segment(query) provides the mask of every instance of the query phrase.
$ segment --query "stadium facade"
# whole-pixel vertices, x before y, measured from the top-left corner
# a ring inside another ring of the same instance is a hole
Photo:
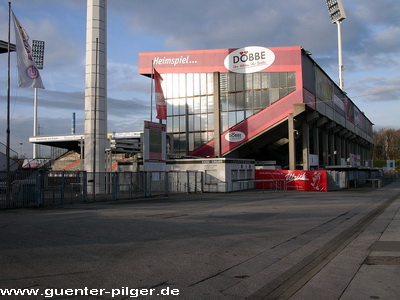
[[[372,147],[372,138],[373,124],[365,115],[310,56],[302,47],[270,47],[251,46],[237,49],[224,49],[139,53],[139,73],[150,77],[152,73],[152,66],[160,73],[163,79],[162,85],[167,105],[167,132],[173,134],[174,142],[174,153],[184,156],[211,158],[255,159],[257,164],[268,164],[280,169],[301,170],[323,169],[334,166],[347,167],[370,167],[370,151]]]

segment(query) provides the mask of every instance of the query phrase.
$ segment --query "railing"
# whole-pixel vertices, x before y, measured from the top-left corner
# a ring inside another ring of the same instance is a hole
[[[203,192],[203,173],[198,171],[166,172],[116,172],[90,173],[78,171],[45,171],[27,172],[11,172],[8,181],[6,172],[0,173],[0,208],[9,208],[57,205],[90,202],[144,198],[158,195],[162,195],[166,196],[174,193],[194,193]]]
[[[328,177],[328,190],[330,191],[343,189],[347,188],[358,187],[366,184],[367,183],[371,184],[373,188],[382,186],[388,184],[392,182],[398,178],[398,173],[384,173],[380,170],[371,170],[339,171],[333,171],[331,170],[327,171]],[[375,182],[379,179],[379,184]]]
[[[10,172],[8,178],[6,172],[0,172],[0,209],[9,208],[59,205],[88,202],[109,201],[114,201],[138,198],[146,198],[154,196],[165,196],[176,193],[228,192],[229,183],[239,185],[233,190],[237,190],[253,188],[256,181],[252,179],[227,182],[219,181],[215,178],[199,171],[140,172],[116,172],[90,173],[79,171],[22,171],[18,172]],[[382,186],[396,179],[399,174],[389,174],[384,176],[379,172],[354,172],[328,171],[328,191],[349,188],[352,182],[361,184],[377,178],[381,179]],[[285,182],[275,182],[274,190],[287,189]]]

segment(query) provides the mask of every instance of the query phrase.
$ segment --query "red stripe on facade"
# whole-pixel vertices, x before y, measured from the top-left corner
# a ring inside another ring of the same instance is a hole
[[[174,51],[168,52],[155,52],[139,53],[138,66],[138,72],[141,74],[151,74],[152,61],[158,72],[163,74],[172,73],[198,73],[221,72],[230,72],[224,65],[224,60],[226,56],[238,49],[215,49],[211,50]],[[294,66],[301,66],[301,46],[296,46],[294,47],[275,47],[267,48],[274,52],[275,56],[275,60],[273,64],[260,72],[280,72],[293,71]]]

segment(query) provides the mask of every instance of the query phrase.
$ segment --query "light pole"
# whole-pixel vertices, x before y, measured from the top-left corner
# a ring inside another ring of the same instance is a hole
[[[20,148],[19,157],[21,160],[22,156],[22,149],[23,143],[22,142],[18,143],[20,144]]]
[[[342,58],[342,52],[341,29],[341,23],[346,17],[342,2],[341,0],[326,0],[326,5],[327,3],[328,10],[332,23],[337,25],[338,35],[338,53],[339,75],[339,84],[340,88],[344,91],[344,83],[343,74],[344,68]]]
[[[44,41],[32,40],[32,56],[35,62],[37,69],[43,69],[44,55],[44,49],[45,43]],[[33,134],[36,138],[37,134],[37,88],[35,88],[34,91],[34,123]],[[37,144],[33,143],[33,158],[37,158],[38,152]]]

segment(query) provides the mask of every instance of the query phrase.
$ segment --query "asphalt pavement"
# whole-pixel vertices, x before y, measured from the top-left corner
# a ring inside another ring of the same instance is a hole
[[[260,299],[400,299],[400,179],[379,189],[374,189],[368,186],[332,192],[274,191],[256,190],[224,194],[184,194],[127,201],[95,203],[42,208],[0,210],[0,299]]]

